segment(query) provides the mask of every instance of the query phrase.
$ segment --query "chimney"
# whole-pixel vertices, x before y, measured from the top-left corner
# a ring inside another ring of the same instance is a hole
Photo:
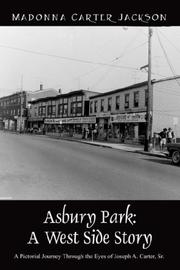
[[[59,94],[62,94],[62,90],[60,88],[59,90]]]
[[[43,90],[43,84],[40,84],[40,90]]]

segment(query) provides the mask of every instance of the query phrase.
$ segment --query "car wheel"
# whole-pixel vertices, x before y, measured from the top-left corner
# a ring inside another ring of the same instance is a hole
[[[178,151],[174,151],[172,155],[172,163],[176,165],[180,164],[180,152]]]

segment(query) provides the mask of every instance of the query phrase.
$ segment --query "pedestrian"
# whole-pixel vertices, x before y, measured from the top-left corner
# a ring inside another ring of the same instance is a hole
[[[167,130],[165,127],[162,132],[161,130],[160,134],[159,132],[160,140],[160,150],[164,151],[167,141]]]
[[[171,128],[168,128],[167,135],[167,143],[172,143],[174,138],[174,133]]]
[[[85,137],[85,139],[87,139],[89,134],[89,130],[90,129],[86,128]]]

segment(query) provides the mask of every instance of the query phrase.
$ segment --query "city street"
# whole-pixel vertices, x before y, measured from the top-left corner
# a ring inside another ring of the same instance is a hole
[[[105,199],[126,200],[158,200],[180,199],[180,167],[173,166],[168,159],[142,155],[137,153],[132,153],[120,150],[106,148],[84,144],[77,142],[54,139],[45,136],[25,135],[21,135],[0,131],[0,199],[21,199],[25,200],[30,199],[60,200],[67,199],[71,200],[76,199],[101,200]]]

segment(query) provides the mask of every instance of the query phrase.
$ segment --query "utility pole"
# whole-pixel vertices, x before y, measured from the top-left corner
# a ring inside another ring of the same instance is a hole
[[[147,98],[147,104],[146,121],[146,133],[145,138],[144,151],[150,151],[152,147],[152,103],[153,97],[151,81],[151,43],[152,33],[152,29],[149,25],[148,30],[148,81]]]

